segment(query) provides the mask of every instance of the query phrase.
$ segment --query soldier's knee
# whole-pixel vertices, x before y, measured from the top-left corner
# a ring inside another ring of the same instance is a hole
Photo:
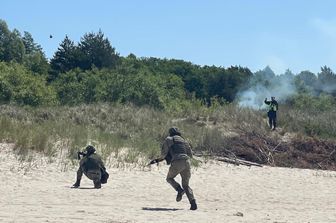
[[[167,176],[166,180],[169,184],[170,183],[174,181],[173,178],[168,178]]]
[[[189,182],[186,182],[182,181],[182,187],[184,190],[188,190],[190,187],[189,186]]]

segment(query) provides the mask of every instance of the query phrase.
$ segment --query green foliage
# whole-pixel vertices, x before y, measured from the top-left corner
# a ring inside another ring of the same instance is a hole
[[[272,80],[273,80],[277,79],[275,78],[276,76],[272,69],[268,66],[264,69],[256,72],[252,78],[251,76],[250,85],[252,86],[261,85],[267,87],[265,88],[270,87]]]
[[[283,117],[280,122],[280,125],[288,127],[288,131],[299,132],[305,135],[317,137],[328,138],[336,138],[336,122],[333,120],[336,120],[336,103],[335,98],[330,95],[324,94],[320,94],[319,96],[315,96],[308,94],[301,94],[293,97],[288,101],[288,105],[284,105],[280,112],[282,113],[281,117]]]
[[[328,93],[334,95],[332,96],[336,96],[336,75],[329,67],[325,66],[323,67],[321,67],[321,71],[322,72],[318,73],[318,84],[317,89],[319,93],[323,92],[324,93]]]
[[[46,86],[45,80],[41,77],[34,75],[21,65],[13,63],[7,64],[0,61],[0,86],[1,102],[6,103],[12,102],[23,105],[30,105],[34,106],[43,105],[53,104],[57,103],[55,91],[52,87]]]
[[[221,67],[209,66],[200,67],[200,66],[182,60],[151,58],[153,57],[136,59],[134,56],[127,59],[129,64],[133,64],[133,67],[139,68],[140,67],[146,67],[148,70],[157,75],[169,75],[171,74],[179,77],[183,81],[185,90],[187,94],[192,95],[201,100],[206,100],[209,104],[212,97],[218,97],[230,102],[233,101],[238,91],[242,89],[246,84],[252,73],[249,69],[240,67],[231,67],[226,69]]]
[[[24,32],[23,38],[18,30],[10,31],[5,21],[0,20],[0,61],[8,62],[6,71],[2,70],[0,86],[2,94],[0,98],[3,102],[13,102],[30,105],[40,105],[60,103],[70,105],[86,103],[111,102],[131,103],[140,106],[144,105],[173,112],[187,111],[185,108],[194,109],[204,105],[214,107],[235,101],[240,92],[246,89],[253,89],[258,90],[261,85],[265,91],[282,91],[281,87],[282,83],[290,83],[290,89],[296,88],[300,94],[329,95],[336,96],[336,76],[330,68],[325,65],[317,75],[305,70],[296,76],[288,69],[283,75],[277,75],[268,67],[253,74],[249,69],[238,66],[232,66],[227,68],[212,66],[200,66],[184,60],[152,58],[137,58],[133,53],[126,57],[120,57],[109,41],[100,30],[96,33],[86,33],[77,45],[66,36],[55,53],[49,64],[40,45],[36,43],[29,32]],[[327,109],[331,106],[326,100],[322,103],[307,101],[309,105],[323,109]],[[26,69],[18,68],[17,63],[23,65]],[[9,66],[14,66],[10,72]],[[296,107],[303,107],[297,103]],[[9,73],[15,73],[10,77]],[[308,98],[302,98],[306,102]],[[32,76],[39,76],[39,79]]]
[[[1,32],[0,41],[0,61],[3,61],[8,62],[12,61],[20,63],[24,60],[23,59],[25,52],[25,48],[21,38],[21,35],[19,31],[15,29],[11,32],[8,28],[7,24],[4,21],[0,20],[0,34]]]
[[[301,94],[293,96],[290,100],[289,98],[289,103],[295,108],[308,111],[315,112],[327,111],[332,109],[336,107],[336,103],[335,98],[330,95],[324,94],[322,94],[318,96],[314,96],[310,94]]]
[[[207,99],[209,102],[211,98],[216,97],[224,99],[226,101],[232,102],[235,98],[237,94],[246,84],[252,74],[247,68],[235,67],[231,67],[225,70],[220,68],[212,67],[210,68],[212,71],[209,72],[208,82],[207,87],[208,85],[208,91],[207,89],[208,95]]]
[[[178,126],[182,131],[183,136],[192,144],[193,150],[199,153],[222,155],[244,158],[253,161],[267,162],[264,151],[269,151],[273,153],[275,162],[278,155],[288,156],[284,152],[289,152],[287,142],[278,138],[281,134],[294,132],[309,136],[331,138],[336,139],[336,124],[335,109],[315,113],[301,109],[282,106],[279,134],[270,133],[267,127],[267,122],[263,112],[241,108],[231,103],[223,106],[217,104],[214,108],[201,105],[195,100],[196,104],[179,111],[172,112],[158,110],[142,106],[124,105],[119,103],[83,105],[71,107],[66,106],[48,107],[0,106],[0,140],[15,143],[17,149],[21,155],[28,154],[28,150],[35,150],[51,156],[61,149],[74,159],[77,151],[92,143],[105,158],[114,159],[118,162],[139,162],[144,163],[148,160],[157,156],[160,152],[160,147],[170,126]],[[277,148],[276,152],[272,152],[273,148]],[[292,152],[297,151],[296,146]]]
[[[27,54],[25,55],[23,63],[33,74],[37,74],[46,78],[48,74],[50,67],[48,62],[43,52],[33,52],[35,53]]]
[[[304,85],[311,88],[314,88],[314,84],[315,85],[317,80],[317,76],[313,73],[309,71],[303,71],[299,73],[296,78],[303,82]]]
[[[322,67],[321,68],[321,72],[320,72],[316,75],[308,71],[303,71],[298,75],[294,78],[296,78],[296,85],[300,93],[309,93],[314,95],[327,94],[331,95],[335,97],[336,95],[336,75],[329,67],[325,66],[324,66]]]
[[[48,73],[49,69],[49,65],[41,46],[36,43],[35,42],[31,34],[30,33],[25,31],[23,38],[22,36],[22,41],[25,47],[25,54],[23,60],[23,64],[32,72],[46,77]]]
[[[14,62],[19,63],[24,65],[31,71],[35,74],[46,76],[49,69],[49,65],[40,45],[36,44],[32,36],[29,32],[24,32],[24,36],[22,38],[19,31],[15,29],[12,31],[9,30],[6,23],[0,19],[0,61],[9,62]]]
[[[79,67],[84,70],[89,69],[93,66],[100,68],[115,68],[118,62],[118,54],[116,54],[115,49],[111,45],[108,39],[104,37],[104,35],[100,29],[98,33],[87,33],[82,37],[78,47],[80,52],[80,56]]]
[[[22,41],[25,47],[25,53],[29,55],[29,54],[33,54],[38,52],[42,52],[42,50],[41,46],[36,43],[35,42],[32,36],[29,32],[25,31],[24,34],[23,38],[22,36]]]
[[[88,33],[84,35],[78,45],[74,45],[76,44],[66,36],[60,45],[54,56],[51,60],[50,64],[52,69],[49,76],[49,81],[54,81],[60,74],[72,70],[70,69],[79,68],[83,70],[90,70],[93,66],[99,69],[106,68],[114,68],[118,65],[119,57],[115,50],[111,45],[108,39],[104,37],[102,30],[97,33]]]
[[[81,70],[77,69],[75,69],[64,74],[53,83],[53,85],[57,92],[59,100],[62,104],[78,104],[83,102],[84,101],[83,92],[83,85],[81,81],[83,77],[83,74]]]
[[[83,71],[79,69],[75,69],[61,75],[53,84],[58,93],[59,99],[62,104],[70,104],[91,103],[103,101],[104,102],[113,102],[132,103],[136,105],[148,105],[157,108],[163,108],[172,101],[182,99],[184,98],[183,83],[178,77],[171,75],[155,75],[145,70],[137,70],[127,67],[120,67],[116,70],[102,69],[93,68],[92,70]]]
[[[78,56],[79,54],[78,49],[75,45],[73,41],[72,41],[66,36],[55,53],[53,58],[52,58],[50,62],[51,70],[49,76],[49,81],[52,81],[56,79],[59,75],[77,67],[78,67]]]
[[[60,142],[68,151],[71,158],[80,149],[89,143],[98,146],[105,158],[114,153],[118,159],[127,147],[122,161],[137,162],[141,156],[153,158],[159,154],[160,145],[167,134],[168,128],[174,125],[181,128],[185,137],[191,140],[194,149],[207,153],[231,155],[265,161],[265,151],[276,152],[268,148],[282,147],[276,138],[287,132],[294,132],[308,136],[336,139],[336,86],[336,74],[327,66],[321,67],[321,72],[316,75],[306,70],[295,76],[289,69],[283,75],[277,75],[268,67],[254,74],[247,68],[236,66],[226,68],[213,66],[199,66],[183,60],[152,58],[137,58],[133,53],[126,57],[120,57],[102,32],[85,34],[77,45],[66,36],[55,53],[49,64],[40,45],[34,42],[32,35],[25,31],[23,37],[17,29],[11,31],[3,20],[0,20],[0,102],[11,106],[2,105],[0,109],[0,141],[14,142],[21,155],[32,149],[49,155],[57,152],[53,146]],[[267,120],[265,114],[255,110],[238,107],[234,102],[239,92],[245,89],[259,89],[280,92],[283,83],[294,89],[298,90],[298,94],[289,98],[279,111],[279,134],[269,134],[267,127]],[[17,107],[12,104],[31,106]],[[59,107],[45,107],[59,104]]]

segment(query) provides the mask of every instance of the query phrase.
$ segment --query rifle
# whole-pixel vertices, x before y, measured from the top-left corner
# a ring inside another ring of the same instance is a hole
[[[147,165],[148,166],[153,164],[158,163],[164,160],[166,160],[167,165],[169,165],[171,163],[172,157],[170,153],[168,153],[165,158],[155,159],[151,160]]]
[[[84,158],[87,154],[86,153],[79,151],[77,153],[77,157],[79,161],[81,158],[81,154]]]
[[[165,159],[154,159],[150,161],[147,165],[148,166],[158,163],[164,160]]]

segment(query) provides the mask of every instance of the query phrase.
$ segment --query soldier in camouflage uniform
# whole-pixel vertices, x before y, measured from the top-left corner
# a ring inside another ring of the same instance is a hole
[[[77,179],[74,185],[72,186],[77,189],[80,185],[80,183],[83,173],[91,180],[92,180],[94,184],[94,188],[98,189],[101,188],[101,184],[107,182],[108,174],[101,158],[98,154],[95,153],[96,149],[92,146],[90,145],[85,148],[85,149],[83,153],[78,153],[82,155],[83,155],[82,159],[80,160],[80,164],[79,168],[77,172]],[[79,156],[80,159],[80,155]]]
[[[272,96],[271,99],[271,101],[268,101],[267,98],[265,98],[264,103],[268,105],[269,106],[269,110],[268,110],[267,114],[269,118],[269,125],[271,130],[275,130],[276,128],[276,123],[278,107],[278,102],[276,101],[274,96]]]
[[[169,129],[169,136],[165,140],[162,146],[161,152],[161,156],[157,159],[152,160],[151,164],[159,162],[165,159],[167,160],[167,156],[171,158],[171,165],[166,179],[169,184],[177,191],[177,195],[176,200],[177,202],[181,201],[183,195],[185,192],[191,205],[190,210],[196,210],[197,208],[196,200],[195,200],[192,189],[189,186],[189,182],[191,175],[190,163],[189,159],[192,158],[192,153],[190,144],[182,137],[180,131],[175,127]],[[173,179],[180,173],[182,180],[182,186]]]

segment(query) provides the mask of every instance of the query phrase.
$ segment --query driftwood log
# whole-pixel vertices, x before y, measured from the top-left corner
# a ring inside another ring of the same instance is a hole
[[[221,157],[209,155],[199,154],[194,154],[194,156],[198,157],[202,157],[207,156],[213,158],[215,160],[232,164],[238,165],[253,166],[262,167],[262,165],[260,164],[248,161],[239,159],[237,158]]]

